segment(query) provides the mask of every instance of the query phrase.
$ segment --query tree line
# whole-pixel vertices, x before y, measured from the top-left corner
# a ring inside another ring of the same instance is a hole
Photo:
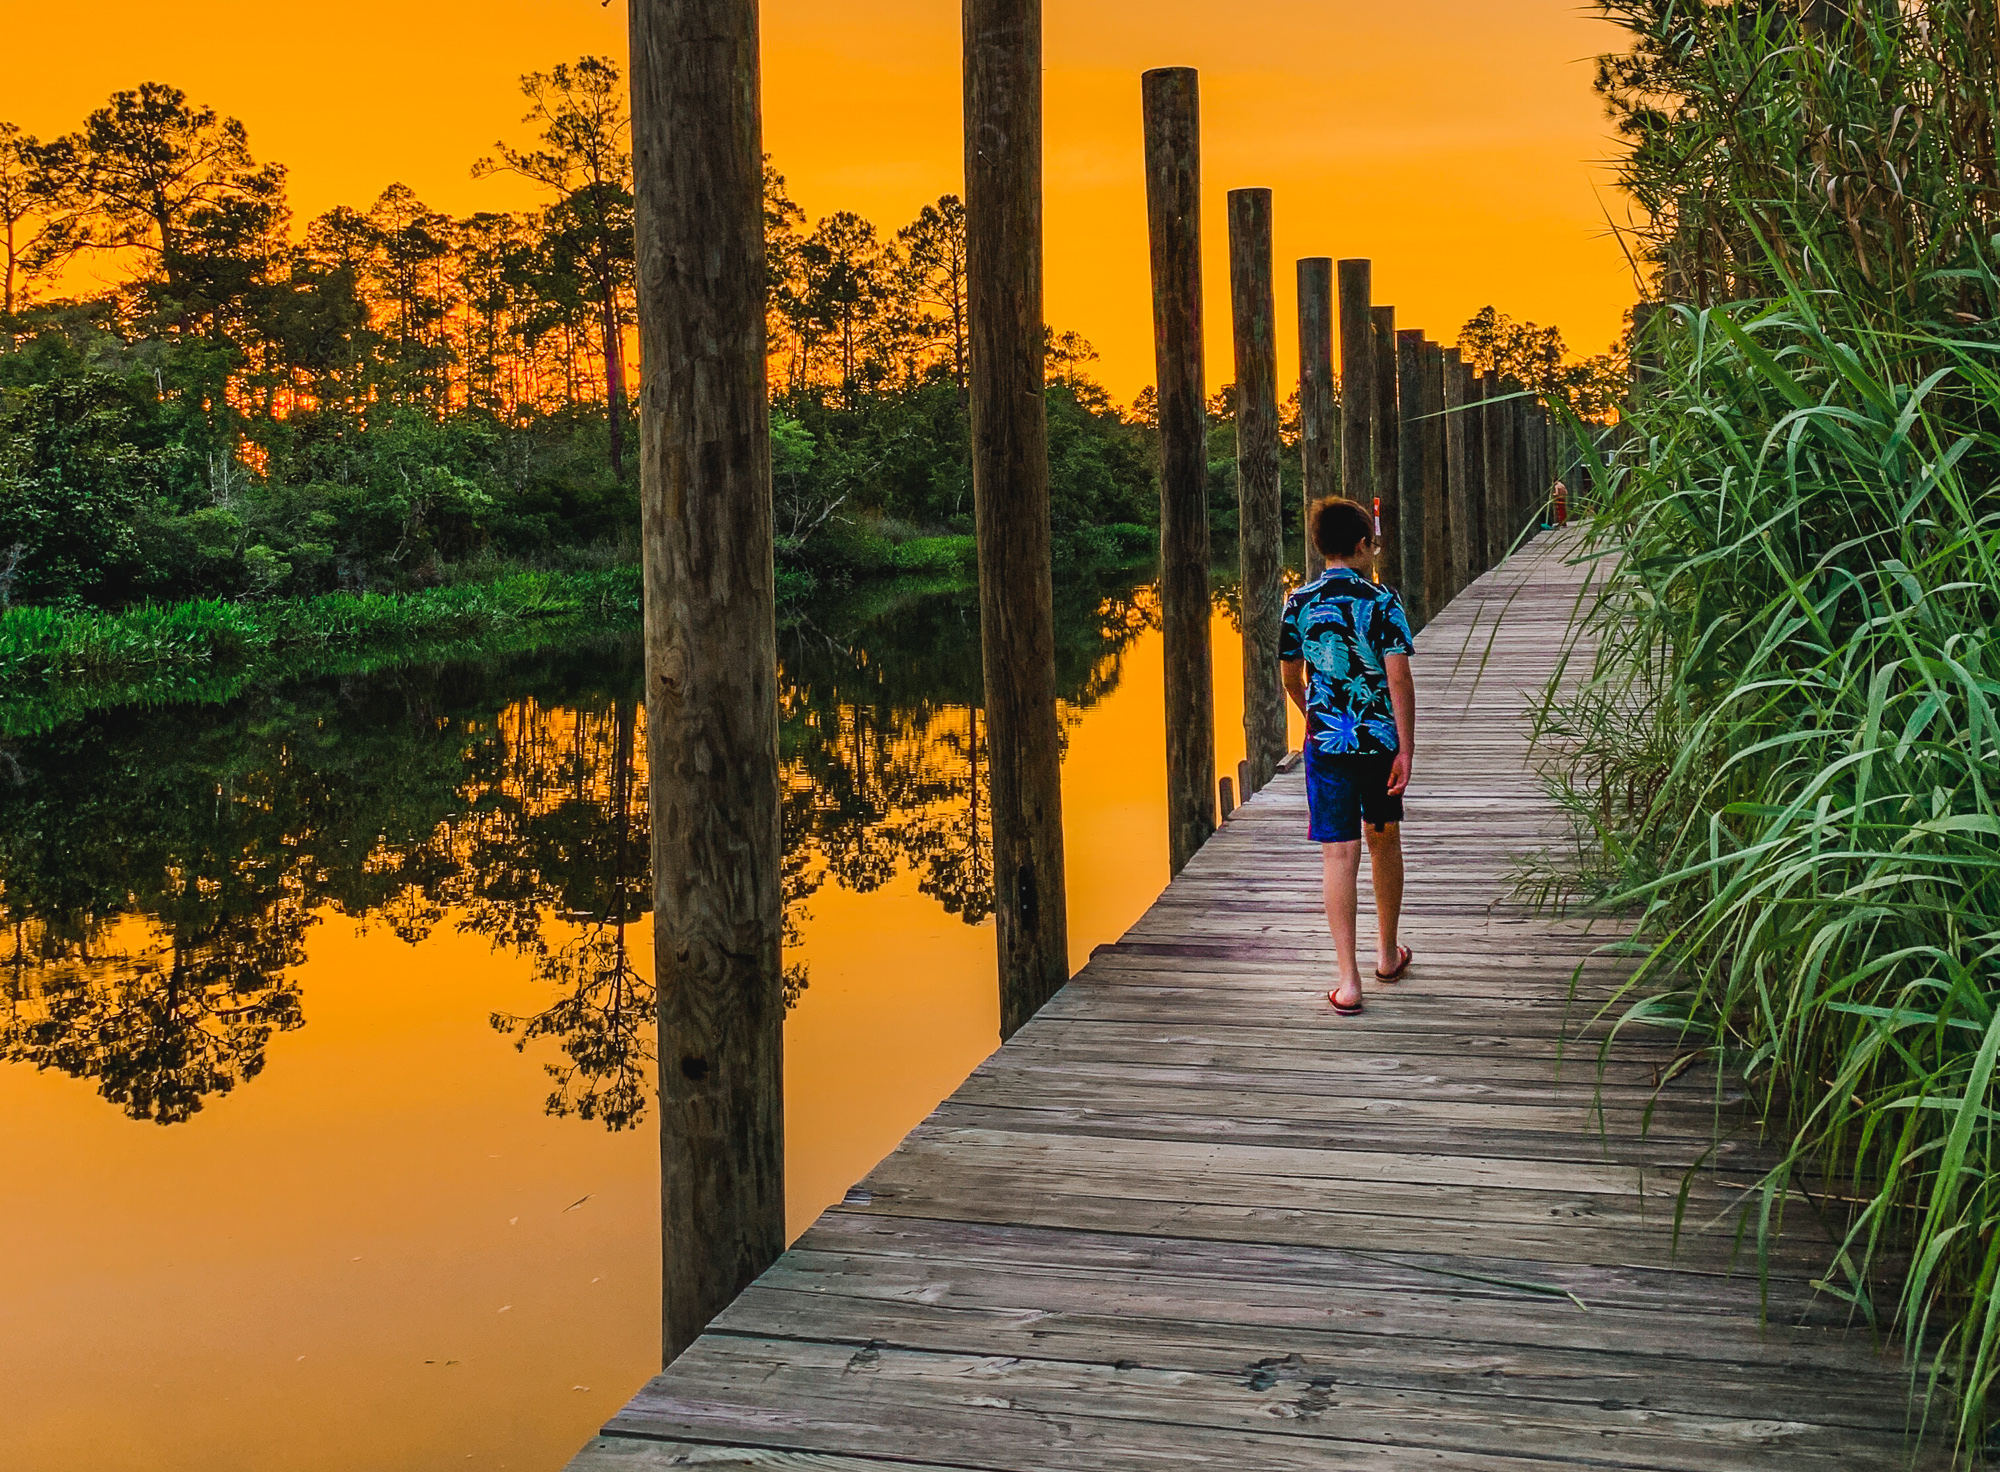
[[[158,82],[115,93],[72,131],[45,140],[0,122],[0,601],[116,607],[143,600],[300,596],[341,588],[398,590],[520,565],[586,567],[636,561],[637,497],[627,405],[634,366],[632,167],[625,84],[615,61],[588,55],[521,78],[526,138],[468,163],[475,179],[509,174],[535,186],[534,207],[450,215],[395,182],[364,208],[342,205],[295,223],[283,165],[258,158],[243,123]],[[843,209],[810,223],[768,159],[765,188],[775,505],[782,587],[790,593],[884,571],[963,572],[971,527],[964,206],[946,194],[891,231]],[[1095,350],[1074,332],[1050,333],[1048,363],[1054,550],[1064,565],[1126,560],[1149,553],[1157,515],[1150,395],[1121,408],[1090,374]],[[1467,326],[1504,370],[1583,405],[1595,380],[1568,360],[1559,335],[1487,312]],[[1211,404],[1216,531],[1233,530],[1233,441],[1227,388]],[[1295,415],[1287,436],[1287,483],[1297,487]],[[76,281],[109,272],[110,286],[75,294]]]
[[[450,215],[396,183],[365,208],[341,205],[294,226],[284,166],[258,158],[243,124],[161,83],[115,93],[73,131],[45,140],[0,123],[0,600],[114,606],[142,599],[306,594],[341,587],[400,589],[501,562],[636,561],[637,498],[626,407],[634,326],[631,155],[624,85],[614,61],[588,56],[521,78],[528,138],[469,163],[474,178],[513,175],[537,186],[535,208]],[[945,195],[893,233],[845,210],[809,225],[775,168],[767,168],[770,317],[781,556],[798,584],[887,568],[950,564],[964,549],[904,543],[969,529],[963,204]],[[1058,337],[1058,514],[1065,552],[1116,550],[1103,526],[1144,521],[1151,480],[1142,435],[1082,373],[1088,344]],[[75,281],[109,271],[111,286],[76,295]]]

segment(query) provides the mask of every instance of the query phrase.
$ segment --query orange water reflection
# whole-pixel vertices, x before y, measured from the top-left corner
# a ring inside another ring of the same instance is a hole
[[[610,697],[568,704],[545,693],[510,701],[441,749],[463,769],[455,811],[433,831],[381,836],[352,874],[298,849],[363,843],[329,818],[256,871],[275,893],[233,948],[169,915],[107,916],[82,944],[17,925],[14,1014],[35,1016],[36,950],[153,985],[165,974],[277,954],[282,976],[262,992],[213,991],[203,1026],[244,1057],[243,997],[296,999],[269,1009],[251,1068],[164,1129],[101,1096],[104,1079],[0,1064],[0,1154],[6,1181],[0,1259],[1,1466],[117,1469],[425,1469],[449,1466],[555,1468],[654,1367],[658,1356],[656,1137],[544,1111],[548,1094],[593,1097],[553,1039],[514,1050],[492,1019],[537,1017],[577,985],[579,946],[624,937],[633,974],[649,973],[647,918],[614,923],[633,882],[616,843],[622,751],[634,750],[631,708]],[[796,961],[810,977],[787,1024],[789,1222],[796,1233],[870,1167],[995,1045],[992,923],[965,924],[951,866],[967,856],[923,827],[965,822],[952,774],[976,758],[968,707],[945,696],[871,721],[838,698],[788,728],[795,802],[818,803],[830,836],[791,865]],[[1165,883],[1160,639],[1150,631],[1112,640],[1075,675],[1065,772],[1073,959],[1122,932]],[[1241,754],[1235,635],[1216,617],[1218,754],[1226,772]],[[864,777],[838,802],[805,776],[822,737],[856,758],[822,782]],[[558,884],[562,856],[594,842],[594,859]],[[922,830],[898,847],[876,842],[886,821]],[[884,820],[877,799],[891,786],[911,801]],[[242,797],[221,791],[187,794],[190,804]],[[642,780],[623,800],[642,818]],[[282,747],[302,765],[303,736]]]

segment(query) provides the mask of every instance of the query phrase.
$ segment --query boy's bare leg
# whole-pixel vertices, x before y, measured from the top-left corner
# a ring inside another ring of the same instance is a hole
[[[1398,934],[1405,871],[1399,824],[1392,823],[1380,830],[1364,823],[1364,832],[1370,856],[1373,887],[1378,916],[1378,939],[1377,974],[1385,974],[1395,970],[1401,958]]]
[[[1338,962],[1338,982],[1333,995],[1341,1005],[1358,1005],[1362,999],[1361,978],[1357,957],[1358,875],[1361,843],[1353,842],[1323,844],[1324,901],[1328,923],[1335,943]]]

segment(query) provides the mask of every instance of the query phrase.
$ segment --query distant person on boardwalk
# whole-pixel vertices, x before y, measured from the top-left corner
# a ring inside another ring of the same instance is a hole
[[[1370,578],[1377,553],[1372,515],[1356,502],[1333,497],[1310,508],[1308,534],[1329,565],[1322,576],[1293,593],[1286,603],[1280,641],[1281,673],[1286,692],[1307,718],[1304,752],[1312,840],[1323,845],[1325,908],[1338,956],[1338,978],[1329,998],[1340,1016],[1357,1016],[1363,1011],[1362,981],[1357,958],[1358,868],[1365,829],[1379,920],[1374,979],[1394,983],[1408,971],[1414,954],[1397,939],[1405,869],[1399,832],[1413,755],[1416,711],[1410,660],[1414,642],[1400,597]]]

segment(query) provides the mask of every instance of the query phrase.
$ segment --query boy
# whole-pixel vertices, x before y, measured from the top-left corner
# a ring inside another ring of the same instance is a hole
[[[1410,666],[1413,639],[1399,596],[1369,578],[1377,551],[1371,514],[1354,501],[1335,498],[1319,502],[1310,510],[1308,533],[1329,564],[1323,576],[1292,594],[1286,604],[1280,642],[1281,673],[1286,692],[1306,716],[1305,760],[1312,840],[1323,845],[1324,901],[1338,956],[1338,980],[1329,997],[1338,1015],[1355,1017],[1364,1011],[1356,939],[1359,855],[1365,822],[1378,915],[1377,981],[1396,982],[1408,971],[1414,954],[1396,938],[1404,875],[1400,833],[1404,793],[1410,780],[1415,730],[1415,692]]]

